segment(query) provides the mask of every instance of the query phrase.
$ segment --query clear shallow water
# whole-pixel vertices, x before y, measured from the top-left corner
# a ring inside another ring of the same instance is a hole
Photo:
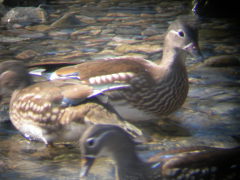
[[[179,15],[189,13],[190,9],[187,3],[180,1],[165,2],[147,1],[89,1],[73,0],[71,1],[58,1],[47,7],[48,19],[45,25],[35,25],[12,29],[2,28],[0,32],[0,53],[1,61],[13,59],[21,59],[28,63],[43,61],[82,61],[123,55],[143,57],[154,61],[161,57],[163,34],[171,21]],[[159,121],[159,126],[143,125],[156,140],[150,147],[159,150],[182,146],[195,145],[205,145],[221,147],[231,147],[239,144],[233,137],[239,135],[240,122],[239,89],[240,72],[239,65],[218,67],[208,67],[196,64],[189,58],[187,62],[191,84],[188,99],[181,109],[168,118],[167,122]],[[50,149],[39,143],[26,141],[10,124],[0,124],[0,179],[79,179],[80,161],[80,155],[77,145],[66,147],[59,146]],[[205,57],[221,55],[232,55],[237,57],[239,63],[239,25],[234,20],[226,19],[208,19],[201,22],[200,39],[200,46]],[[89,179],[110,179],[105,174],[114,174],[111,162],[101,159],[94,169],[93,174]],[[67,13],[75,11],[76,18],[81,22],[77,23],[73,18],[52,28],[51,24]],[[152,151],[140,152],[145,157],[151,155]],[[104,160],[105,167],[101,166]]]

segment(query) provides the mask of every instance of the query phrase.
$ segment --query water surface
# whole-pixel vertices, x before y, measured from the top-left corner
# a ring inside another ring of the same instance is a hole
[[[69,1],[57,1],[46,7],[48,15],[46,24],[40,25],[32,25],[6,29],[1,26],[0,37],[0,51],[1,61],[16,59],[22,60],[28,63],[44,61],[87,61],[102,58],[120,56],[124,55],[141,57],[155,61],[161,58],[163,35],[169,25],[178,15],[189,14],[191,8],[187,1],[132,1],[128,0],[124,1],[117,0],[113,1],[103,0],[97,1],[73,0]],[[234,137],[239,136],[240,121],[239,90],[240,71],[239,66],[239,39],[239,24],[233,19],[212,19],[204,19],[201,24],[200,37],[200,47],[205,58],[221,55],[229,55],[238,59],[235,64],[230,60],[224,66],[219,63],[213,67],[197,64],[189,57],[186,63],[189,69],[190,87],[188,98],[184,106],[165,121],[159,121],[157,126],[146,125],[149,133],[156,139],[150,147],[156,151],[174,147],[194,145],[204,145],[220,147],[231,147],[239,145]],[[69,146],[58,146],[54,148],[47,148],[42,144],[25,140],[10,124],[0,124],[0,179],[35,179],[44,179],[48,180],[61,179],[79,179],[80,161],[80,155],[77,144]],[[112,162],[105,159],[100,159],[94,168],[89,179],[112,179],[114,172]],[[60,19],[65,13],[74,12],[77,19],[71,18],[66,22],[50,27],[50,24]],[[145,157],[151,155],[154,151],[139,152]],[[109,178],[104,174],[112,174]],[[231,59],[228,56],[224,59]]]

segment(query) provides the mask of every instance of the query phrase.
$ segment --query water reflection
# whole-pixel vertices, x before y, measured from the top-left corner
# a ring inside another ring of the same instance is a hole
[[[12,59],[19,59],[27,62],[52,61],[71,61],[88,60],[125,55],[143,57],[147,59],[156,60],[161,57],[163,35],[170,21],[175,19],[177,15],[189,13],[188,3],[181,1],[166,2],[162,1],[93,1],[74,0],[70,1],[56,1],[48,8],[48,24],[28,26],[17,29],[1,29],[0,36],[0,51],[1,61]],[[239,134],[240,122],[239,89],[240,77],[239,64],[229,65],[231,61],[223,66],[210,66],[196,65],[188,58],[189,77],[191,82],[188,100],[181,109],[170,117],[170,124],[159,122],[160,127],[152,128],[150,124],[147,129],[156,140],[154,148],[160,149],[188,145],[208,145],[222,147],[231,147],[239,144],[231,137]],[[0,179],[79,179],[80,155],[76,145],[66,147],[60,146],[53,148],[47,148],[42,144],[34,142],[30,143],[26,140],[9,124],[0,124]],[[237,57],[239,62],[239,27],[234,20],[225,19],[209,19],[202,22],[200,33],[200,46],[205,57],[220,55],[229,55]],[[111,162],[106,161],[106,166],[97,165],[89,179],[108,179],[103,174],[114,174]],[[51,24],[68,12],[76,12],[76,18],[82,23],[76,24],[69,22],[67,27],[64,23],[52,28]],[[147,156],[151,152],[141,152]]]

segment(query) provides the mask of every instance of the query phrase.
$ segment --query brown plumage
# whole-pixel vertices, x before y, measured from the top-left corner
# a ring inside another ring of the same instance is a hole
[[[27,69],[23,63],[19,61],[11,60],[7,61],[5,61],[0,63],[0,122],[8,121],[9,119],[9,112],[8,114],[9,108],[9,104],[12,93],[17,89],[20,89],[27,86],[31,84],[32,82],[31,76],[29,76]]]
[[[161,60],[158,64],[144,59],[139,58],[123,57],[106,59],[87,62],[72,66],[64,67],[56,70],[49,79],[68,78],[76,78],[82,82],[90,85],[99,84],[114,84],[120,82],[128,84],[130,87],[118,88],[117,90],[105,92],[105,93],[109,98],[109,102],[124,119],[136,121],[142,120],[155,119],[162,115],[167,115],[178,109],[184,102],[187,96],[188,90],[188,79],[185,64],[186,52],[199,55],[198,40],[197,28],[186,20],[180,20],[178,19],[171,24],[167,31],[164,43],[163,56]]]
[[[135,145],[131,137],[120,128],[112,125],[96,125],[87,129],[82,136],[80,140],[80,149],[81,147],[83,165],[81,168],[81,176],[87,176],[87,175],[93,164],[95,159],[100,156],[106,156],[111,158],[116,162],[117,173],[115,179],[124,180],[175,180],[180,179],[189,180],[212,179],[210,180],[229,179],[240,179],[240,159],[239,155],[240,151],[240,147],[226,149],[222,148],[204,147],[203,146],[197,147],[189,147],[170,150],[155,155],[149,158],[148,161],[144,161],[137,155]]]
[[[109,89],[109,87],[100,85],[92,86],[81,84],[76,80],[58,80],[42,82],[31,84],[30,77],[24,64],[19,61],[7,61],[0,64],[0,68],[4,66],[4,71],[1,75],[1,97],[11,96],[9,112],[11,121],[16,128],[27,138],[31,140],[43,141],[46,144],[51,144],[55,142],[65,142],[78,140],[86,127],[95,124],[114,124],[122,127],[133,136],[142,136],[142,132],[137,128],[129,123],[125,122],[105,101],[105,97],[101,93]],[[114,88],[112,85],[110,88]]]

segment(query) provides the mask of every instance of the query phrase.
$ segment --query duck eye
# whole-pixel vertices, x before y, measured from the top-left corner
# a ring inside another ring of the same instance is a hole
[[[185,37],[183,36],[185,35],[183,31],[179,30],[181,31],[178,31],[178,35],[181,37]]]
[[[95,143],[95,139],[93,138],[89,138],[89,140],[88,138],[86,142],[89,147],[92,147]]]

